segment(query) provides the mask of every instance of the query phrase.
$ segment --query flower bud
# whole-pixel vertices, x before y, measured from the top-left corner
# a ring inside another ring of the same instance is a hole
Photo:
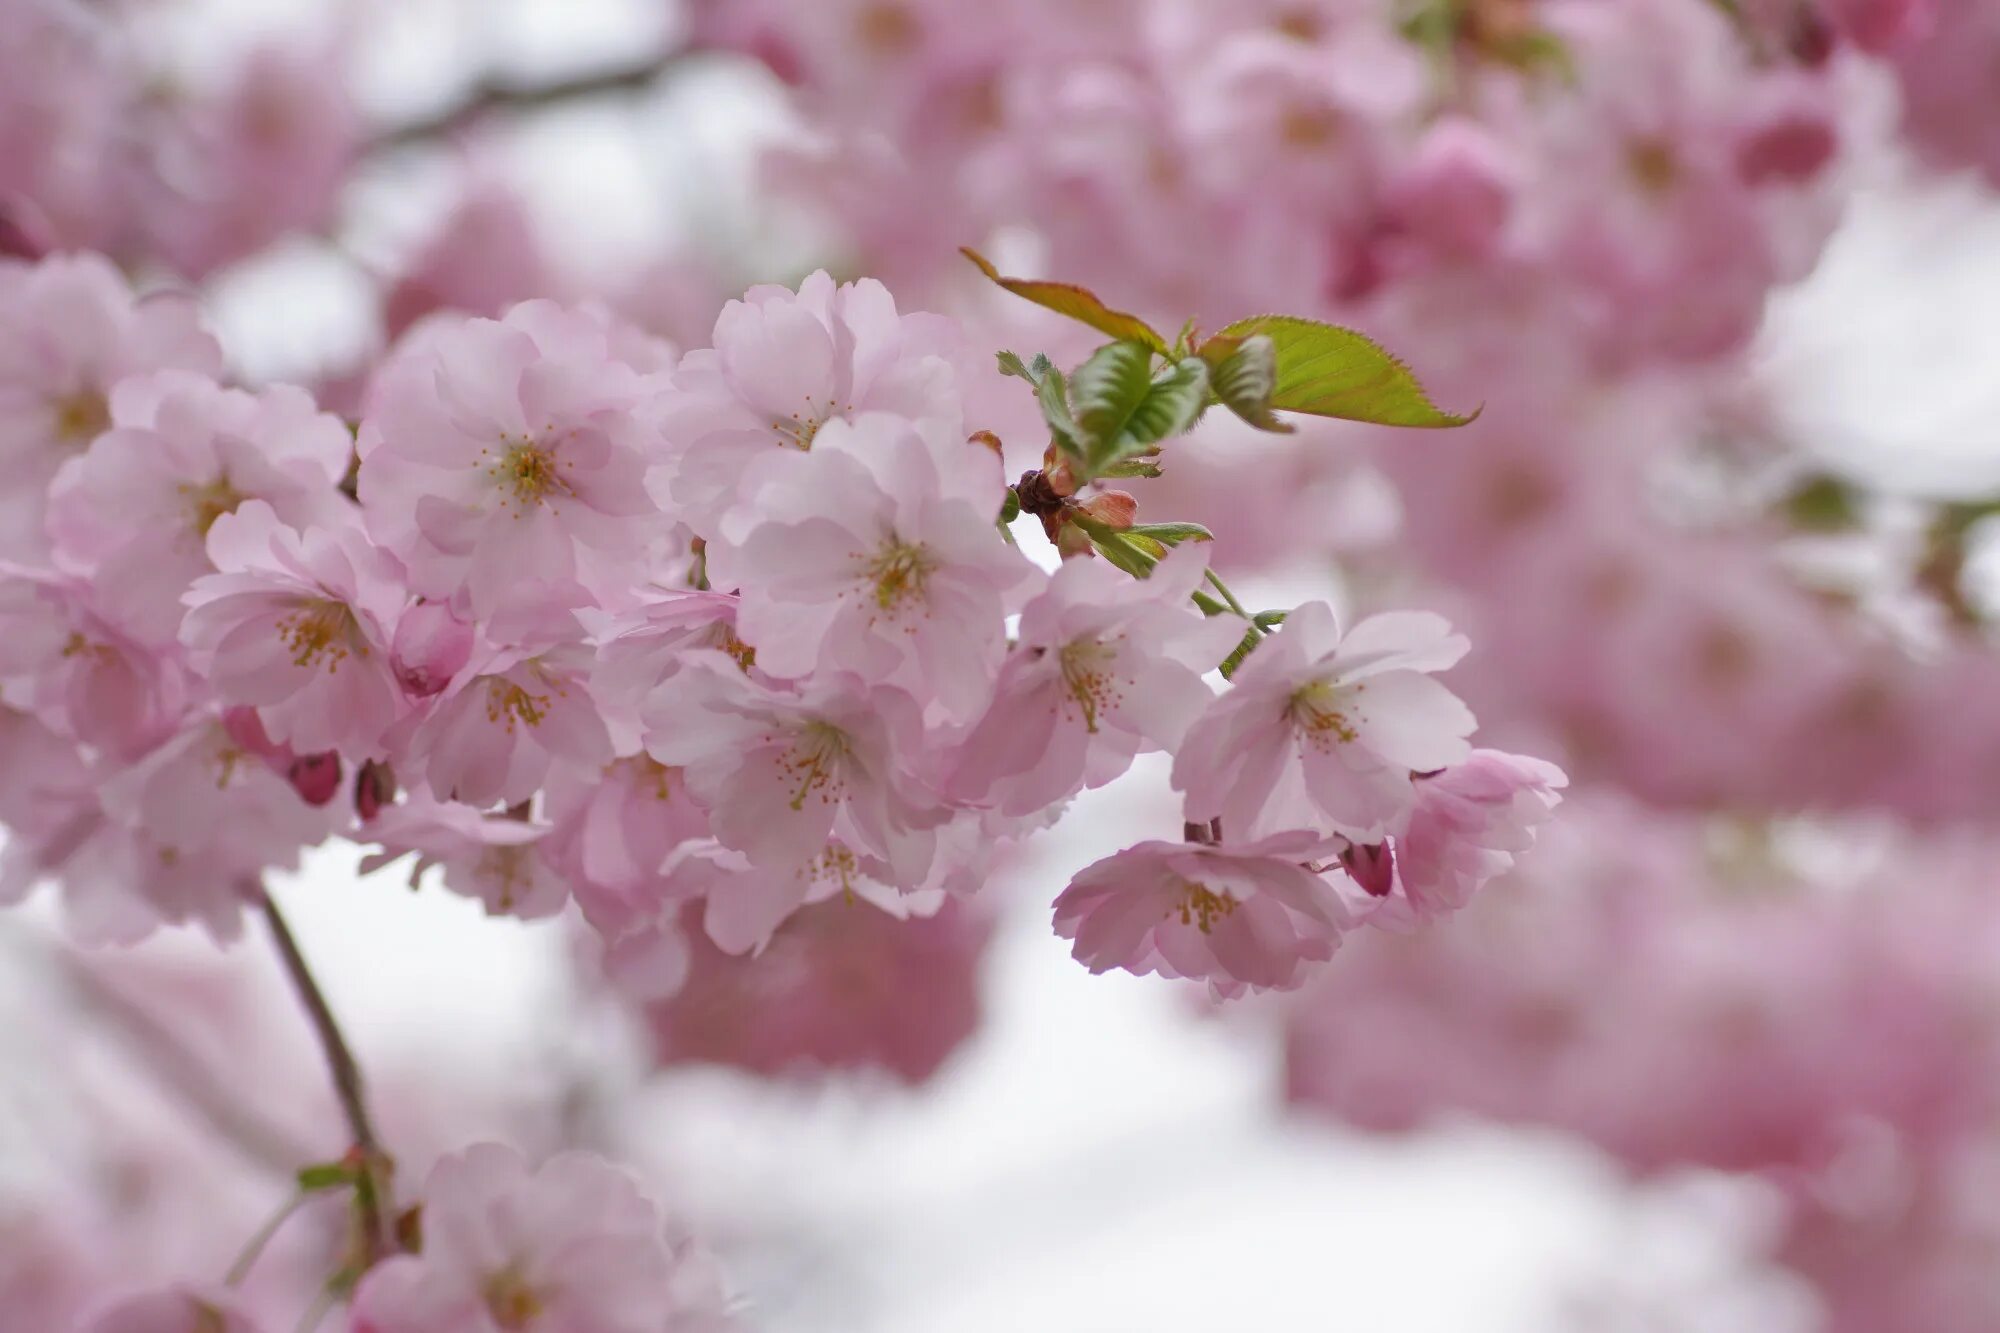
[[[1394,888],[1396,873],[1393,845],[1386,841],[1373,845],[1351,845],[1341,852],[1340,859],[1351,878],[1373,897],[1387,897]]]
[[[286,772],[287,779],[304,801],[316,807],[328,804],[339,790],[341,777],[341,764],[337,752],[327,751],[316,754],[301,756],[293,760]]]
[[[473,644],[473,626],[455,616],[443,602],[421,602],[408,608],[398,622],[391,648],[392,666],[399,683],[412,697],[429,697],[442,691],[469,660]]]
[[[398,788],[393,770],[386,762],[371,760],[361,765],[357,773],[354,792],[356,813],[363,824],[372,821],[384,805],[394,802]]]

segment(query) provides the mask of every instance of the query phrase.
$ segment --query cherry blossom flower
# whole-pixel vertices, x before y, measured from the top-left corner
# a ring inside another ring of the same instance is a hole
[[[756,652],[737,635],[737,595],[704,590],[675,590],[648,595],[640,607],[618,616],[592,616],[588,611],[579,613],[599,647],[591,685],[605,703],[606,718],[620,754],[629,754],[638,749],[642,706],[649,693],[666,685],[678,669],[682,655],[696,649],[714,649],[735,658],[746,672],[753,667]]]
[[[442,692],[470,661],[477,637],[473,625],[457,616],[446,603],[421,601],[408,606],[397,619],[391,647],[391,662],[397,681],[411,698],[427,698]]]
[[[1425,613],[1387,613],[1364,619],[1343,635],[1328,605],[1310,602],[1296,609],[1240,666],[1230,687],[1190,728],[1174,762],[1174,784],[1187,795],[1187,817],[1198,822],[1220,817],[1230,837],[1254,836],[1260,830],[1321,826],[1357,840],[1367,840],[1399,823],[1416,800],[1411,776],[1463,762],[1474,723],[1470,711],[1430,674],[1456,663],[1469,646],[1441,618]]]
[[[208,554],[219,572],[201,577],[187,595],[188,610],[181,631],[192,663],[227,704],[256,707],[270,738],[305,753],[335,750],[358,757],[372,756],[401,711],[402,697],[390,656],[389,630],[406,602],[400,567],[368,541],[357,519],[299,532],[283,524],[268,504],[254,500],[216,520],[208,535]]]
[[[1232,845],[1147,841],[1106,857],[1079,871],[1055,903],[1056,934],[1074,941],[1073,955],[1095,974],[1115,969],[1206,981],[1214,995],[1228,999],[1253,991],[1294,989],[1304,981],[1309,964],[1329,960],[1353,918],[1338,893],[1306,864],[1326,848],[1326,841],[1312,833],[1292,832]]]
[[[570,892],[564,877],[549,863],[540,845],[549,833],[548,824],[483,813],[471,806],[414,796],[404,803],[383,807],[367,825],[367,838],[382,845],[360,862],[363,873],[371,873],[413,852],[417,856],[409,877],[413,886],[429,868],[441,865],[446,888],[485,904],[489,914],[534,918],[554,915],[566,905]]]
[[[198,326],[191,302],[168,294],[137,301],[112,265],[99,255],[55,256],[33,266],[0,263],[0,307],[8,312],[0,327],[0,557],[33,558],[40,554],[44,491],[60,466],[85,449],[111,425],[109,399],[113,386],[126,375],[174,367],[212,376],[221,370],[220,350],[212,337]]]
[[[847,850],[885,862],[896,882],[915,886],[929,872],[935,849],[934,828],[945,819],[910,756],[921,740],[915,702],[893,687],[870,687],[850,676],[828,673],[789,691],[750,681],[732,660],[716,652],[690,653],[672,686],[649,700],[645,742],[648,754],[661,763],[682,768],[695,795],[709,808],[715,838],[762,868],[794,872],[826,856],[834,839]]]
[[[358,491],[372,534],[408,565],[413,590],[428,599],[458,599],[473,619],[552,598],[573,605],[621,595],[631,582],[631,566],[659,523],[644,486],[656,443],[645,418],[657,386],[614,354],[609,319],[535,300],[513,308],[502,320],[440,320],[417,332],[379,374],[360,433]]]
[[[553,827],[541,853],[563,872],[591,926],[613,940],[634,925],[654,920],[667,893],[661,871],[669,856],[683,843],[708,837],[708,813],[690,796],[684,774],[642,754],[616,760],[596,774],[568,768],[553,771],[545,789],[545,814]]]
[[[1525,756],[1475,748],[1464,762],[1418,780],[1416,803],[1403,834],[1395,840],[1395,886],[1383,885],[1365,918],[1367,924],[1405,929],[1463,908],[1478,889],[1513,866],[1516,856],[1532,847],[1539,826],[1550,819],[1567,779],[1557,766]]]
[[[1068,560],[1022,613],[1016,645],[1009,651],[988,709],[966,735],[949,787],[963,801],[990,800],[1005,814],[1028,814],[1120,776],[1139,752],[1175,748],[1214,695],[1200,677],[1219,663],[1242,636],[1242,622],[1229,617],[1203,618],[1188,600],[1206,570],[1206,553],[1191,543],[1171,551],[1141,584],[1103,561]]]
[[[593,656],[585,644],[561,643],[538,651],[528,647],[489,651],[483,661],[461,672],[428,713],[405,721],[409,736],[399,753],[438,796],[481,807],[497,803],[514,804],[530,799],[557,766],[566,765],[594,773],[614,757],[610,736],[587,683]]]
[[[666,494],[703,536],[713,536],[715,520],[736,500],[745,472],[753,462],[777,449],[811,450],[828,421],[879,411],[962,437],[956,372],[950,357],[958,338],[949,321],[927,314],[900,315],[888,290],[873,280],[838,285],[822,270],[805,279],[796,293],[779,286],[758,286],[724,307],[715,324],[712,348],[685,353],[674,375],[675,394],[661,426],[676,449],[664,473]]]
[[[440,1161],[424,1183],[424,1253],[394,1257],[370,1270],[354,1295],[354,1333],[583,1333],[660,1333],[664,1330],[716,1333],[727,1327],[726,1302],[712,1260],[689,1240],[670,1239],[659,1211],[629,1175],[592,1155],[571,1151],[533,1168],[512,1148],[482,1143]]]
[[[66,463],[50,488],[48,528],[56,560],[62,568],[95,578],[112,613],[152,641],[171,642],[180,619],[180,596],[197,577],[212,571],[205,540],[215,521],[251,499],[266,501],[281,522],[298,529],[339,521],[351,506],[336,490],[351,457],[352,438],[339,418],[318,411],[305,391],[281,385],[250,394],[185,372],[167,371],[121,381],[110,398],[110,427],[81,455]]]
[[[82,741],[116,757],[133,758],[145,752],[173,731],[192,697],[194,685],[176,654],[149,647],[99,613],[97,585],[78,579],[0,565],[0,701],[33,712]]]
[[[754,957],[732,955],[706,940],[694,908],[684,909],[682,934],[690,941],[686,976],[669,998],[647,1005],[643,1018],[655,1058],[663,1064],[696,1062],[724,1064],[771,1077],[813,1077],[829,1070],[882,1069],[910,1086],[927,1082],[977,1029],[981,1010],[978,963],[991,932],[984,915],[973,905],[951,901],[934,915],[901,920],[863,904],[836,897],[803,908],[789,917]]]
[[[739,592],[738,633],[757,650],[760,669],[794,679],[821,667],[847,671],[872,682],[896,684],[919,699],[935,699],[953,716],[964,716],[981,704],[1004,649],[1005,617],[1038,575],[1031,563],[999,535],[992,522],[1001,492],[997,461],[988,451],[954,440],[944,453],[901,418],[871,414],[825,425],[807,456],[777,459],[724,521],[723,538],[709,546],[710,578]],[[975,468],[990,473],[990,489],[962,479]]]
[[[946,895],[940,883],[955,868],[935,863],[923,882],[904,886],[888,863],[854,849],[838,839],[829,840],[818,854],[799,865],[761,865],[711,839],[685,842],[661,867],[671,901],[700,896],[706,903],[702,927],[716,946],[733,955],[761,951],[781,924],[806,904],[838,899],[849,903],[864,902],[898,919],[932,914],[944,905]]]

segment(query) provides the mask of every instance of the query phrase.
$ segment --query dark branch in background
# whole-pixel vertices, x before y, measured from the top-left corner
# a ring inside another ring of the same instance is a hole
[[[356,1186],[365,1258],[370,1262],[390,1252],[390,1231],[385,1214],[388,1203],[386,1184],[387,1158],[369,1113],[361,1071],[328,1004],[275,901],[260,887],[256,893],[286,972],[305,1009],[325,1055],[335,1091],[358,1157]]]
[[[377,152],[447,138],[496,113],[530,112],[597,95],[645,90],[690,54],[689,50],[675,50],[634,65],[598,71],[555,82],[527,84],[486,77],[474,83],[457,102],[429,116],[398,125],[376,134],[364,146],[363,152]]]

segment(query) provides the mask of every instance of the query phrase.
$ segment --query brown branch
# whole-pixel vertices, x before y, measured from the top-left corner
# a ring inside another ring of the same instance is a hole
[[[357,1195],[365,1259],[370,1263],[390,1252],[389,1204],[386,1175],[389,1162],[368,1109],[362,1072],[284,917],[266,889],[259,887],[256,893],[287,974],[317,1036],[327,1062],[335,1092],[351,1135],[357,1160]]]
[[[594,96],[645,90],[690,53],[676,49],[635,65],[596,71],[552,83],[527,84],[488,78],[475,82],[457,102],[430,115],[383,130],[364,144],[364,153],[398,148],[452,136],[496,112],[530,112]]]

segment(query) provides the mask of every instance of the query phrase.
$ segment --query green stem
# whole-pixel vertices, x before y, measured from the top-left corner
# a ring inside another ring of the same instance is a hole
[[[1260,637],[1266,633],[1223,581],[1212,569],[1206,572],[1206,580],[1221,596],[1228,610],[1251,624],[1253,630]]]
[[[253,1234],[224,1277],[224,1286],[238,1287],[246,1279],[265,1250],[281,1229],[308,1201],[311,1196],[303,1192],[294,1194],[281,1209]]]

